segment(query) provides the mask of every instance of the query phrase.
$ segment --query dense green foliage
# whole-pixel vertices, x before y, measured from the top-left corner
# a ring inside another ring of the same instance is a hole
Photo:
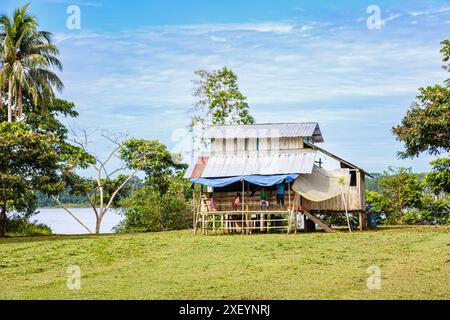
[[[407,113],[400,124],[392,129],[394,134],[398,140],[403,142],[405,146],[405,151],[399,153],[402,158],[418,156],[421,152],[427,152],[434,155],[438,154],[442,151],[450,151],[450,79],[446,79],[444,87],[439,85],[431,86],[424,88],[419,88],[420,94]],[[450,42],[448,40],[441,42],[444,46],[441,51],[444,55],[443,64],[443,69],[450,71],[448,65],[450,49]]]
[[[59,162],[59,140],[50,134],[33,133],[25,123],[10,123],[2,122],[0,126],[0,176],[0,205],[1,209],[0,224],[0,235],[4,236],[6,232],[6,226],[7,212],[13,211],[24,212],[28,216],[32,214],[36,208],[36,202],[35,189],[47,194],[56,194],[62,188],[62,169]]]
[[[123,209],[124,220],[117,228],[117,232],[149,232],[186,229],[192,227],[192,215],[193,211],[192,194],[189,183],[179,178],[175,177],[169,179],[169,185],[167,190],[162,195],[157,188],[146,186],[139,190],[133,192],[131,196],[123,200],[120,204]]]
[[[379,223],[390,224],[446,224],[450,223],[450,195],[442,189],[438,192],[439,196],[429,190],[438,190],[428,183],[428,175],[418,174],[413,173],[410,169],[400,168],[390,168],[380,176],[375,179],[375,186],[373,181],[371,190],[366,190],[366,211],[376,216]]]
[[[250,124],[254,123],[254,119],[249,112],[249,107],[246,101],[246,97],[240,92],[237,83],[237,77],[232,70],[225,67],[219,70],[211,72],[203,70],[199,70],[194,73],[200,78],[194,82],[197,86],[193,96],[198,99],[194,108],[194,114],[190,125],[192,128],[199,124],[203,127],[207,125],[242,124]]]
[[[445,193],[450,194],[450,158],[448,157],[446,158],[440,158],[435,160],[431,162],[432,168],[431,172],[426,175],[426,183],[437,196],[441,193]]]
[[[66,180],[78,168],[86,167],[93,160],[91,156],[78,147],[71,145],[67,140],[68,131],[60,121],[58,117],[65,116],[73,117],[78,115],[74,110],[74,104],[63,100],[56,99],[47,107],[48,112],[44,115],[25,97],[24,102],[25,120],[19,123],[5,123],[6,115],[5,107],[0,112],[0,116],[4,122],[0,122],[1,137],[0,164],[2,174],[2,202],[0,206],[4,205],[4,217],[1,221],[7,218],[6,213],[13,210],[24,218],[30,218],[34,213],[38,205],[37,192],[43,195],[50,196],[58,194],[64,187]]]
[[[171,154],[166,146],[157,140],[132,139],[125,141],[120,151],[120,157],[130,169],[138,169],[145,173],[145,183],[155,189],[158,193],[163,194],[167,191],[171,183],[170,178],[176,176],[180,176],[184,169],[186,169],[186,165],[178,162],[178,158],[177,155]],[[141,156],[145,153],[145,157]]]
[[[34,222],[30,222],[29,219],[25,218],[21,216],[13,216],[7,220],[7,235],[15,237],[24,237],[37,236],[52,235],[52,229],[46,225]]]
[[[120,156],[127,166],[132,169],[137,169],[145,173],[144,183],[142,187],[134,191],[127,197],[118,202],[123,211],[124,219],[120,225],[116,228],[118,232],[143,232],[171,230],[188,228],[192,223],[192,193],[188,181],[181,177],[187,165],[178,162],[178,155],[171,154],[165,145],[156,140],[130,139],[124,143],[120,151]],[[145,152],[145,157],[138,156]]]

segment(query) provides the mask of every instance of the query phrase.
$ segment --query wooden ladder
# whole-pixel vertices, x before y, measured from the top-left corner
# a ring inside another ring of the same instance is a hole
[[[208,212],[209,210],[208,200],[205,195],[202,195],[198,204],[196,212],[194,214],[195,219],[194,220],[194,236],[196,233],[198,225],[201,221],[199,218],[202,211],[203,212]],[[203,225],[202,227],[202,231],[204,231],[203,229]]]
[[[332,233],[337,231],[333,229],[315,216],[311,213],[308,211],[304,209],[303,212],[308,218],[323,228],[326,232],[329,232]]]

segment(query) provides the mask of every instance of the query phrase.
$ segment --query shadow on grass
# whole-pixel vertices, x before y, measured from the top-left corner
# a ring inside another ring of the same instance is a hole
[[[47,241],[70,240],[75,240],[94,239],[103,238],[113,236],[121,236],[121,235],[125,236],[127,234],[91,234],[69,235],[56,234],[52,235],[33,236],[21,237],[17,236],[12,237],[8,237],[0,238],[0,244],[15,243],[41,242]]]

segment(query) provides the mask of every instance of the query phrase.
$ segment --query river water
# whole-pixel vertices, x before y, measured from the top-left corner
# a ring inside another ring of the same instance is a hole
[[[82,226],[70,215],[63,209],[57,208],[38,208],[39,213],[31,218],[32,222],[36,220],[51,227],[54,234],[86,234],[89,232]],[[95,230],[95,214],[91,208],[71,208],[70,211],[80,220],[93,231]],[[109,233],[113,232],[113,228],[121,221],[122,217],[114,210],[109,210],[103,219],[101,227],[101,233]]]

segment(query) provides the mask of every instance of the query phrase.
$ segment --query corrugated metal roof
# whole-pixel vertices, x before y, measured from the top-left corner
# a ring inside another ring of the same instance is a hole
[[[316,150],[306,150],[298,152],[287,154],[232,155],[220,156],[213,156],[209,158],[200,177],[206,178],[217,177],[226,177],[246,175],[270,175],[279,174],[302,173],[311,173],[317,152]]]
[[[323,138],[319,126],[317,122],[305,122],[303,123],[276,123],[244,125],[230,125],[210,126],[204,133],[203,137],[208,139],[213,138],[253,138],[276,137],[312,137],[315,142],[323,142]]]

